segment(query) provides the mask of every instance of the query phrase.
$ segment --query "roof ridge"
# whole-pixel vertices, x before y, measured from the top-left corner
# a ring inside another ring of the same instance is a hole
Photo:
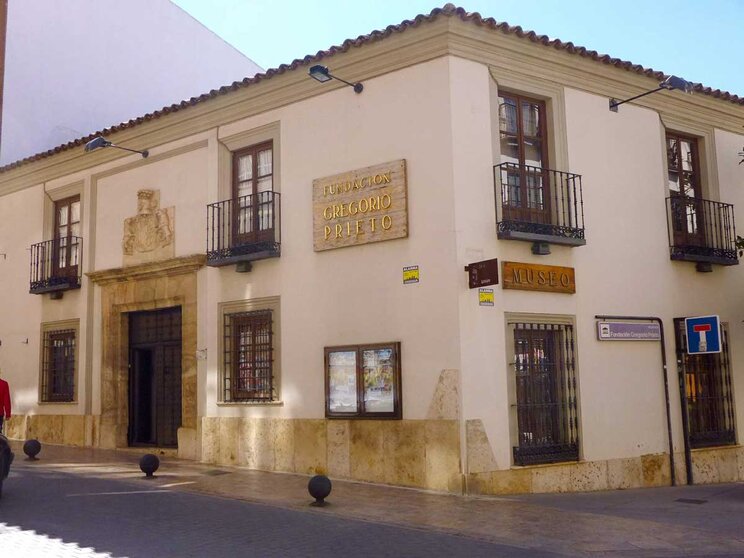
[[[428,14],[419,14],[411,20],[407,19],[398,24],[392,24],[381,30],[374,30],[367,34],[345,40],[340,44],[294,60],[288,64],[281,64],[276,67],[188,99],[166,106],[159,110],[107,127],[83,137],[67,142],[49,150],[32,155],[0,167],[0,174],[15,168],[85,144],[98,135],[105,136],[198,104],[239,89],[316,62],[364,44],[384,39],[395,33],[404,32],[407,28],[417,27],[424,23],[435,21],[439,16],[458,17],[465,22],[469,22],[550,47],[639,74],[662,80],[669,76],[662,72],[575,45],[571,42],[564,42],[557,38],[552,39],[546,35],[539,35],[533,31],[526,31],[520,26],[511,26],[505,22],[499,22],[491,17],[484,18],[479,12],[468,12],[463,8],[447,2],[444,6],[435,8]],[[707,87],[700,83],[693,83],[693,91],[739,105],[744,105],[744,98],[728,92]]]

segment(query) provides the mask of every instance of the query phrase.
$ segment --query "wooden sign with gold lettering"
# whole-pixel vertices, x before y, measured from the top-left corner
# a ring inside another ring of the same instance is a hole
[[[320,251],[406,237],[408,232],[406,160],[398,160],[324,178],[313,180],[313,227],[314,251]]]
[[[513,289],[552,292],[574,294],[576,290],[574,268],[504,261],[502,267],[502,283],[504,289]]]

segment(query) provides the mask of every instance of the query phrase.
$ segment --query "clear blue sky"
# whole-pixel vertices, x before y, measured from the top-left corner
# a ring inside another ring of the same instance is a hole
[[[636,63],[744,96],[744,0],[620,0],[612,2],[605,0],[462,0],[454,5],[515,25]],[[340,43],[344,40],[409,19],[443,5],[443,1],[403,0],[173,0],[180,6],[205,25],[267,70]]]

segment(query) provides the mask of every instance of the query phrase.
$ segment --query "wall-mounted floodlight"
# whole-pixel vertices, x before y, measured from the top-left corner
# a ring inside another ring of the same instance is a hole
[[[658,88],[624,100],[620,101],[614,98],[609,100],[609,109],[614,112],[617,112],[617,107],[620,105],[647,95],[663,90],[680,90],[686,93],[692,93],[693,89],[693,84],[677,76],[670,76],[660,83]]]
[[[344,83],[352,87],[356,93],[361,93],[363,90],[363,83],[351,83],[331,74],[326,66],[319,65],[315,65],[309,68],[309,75],[313,78],[322,83],[326,82],[332,79],[335,79]]]
[[[112,143],[101,136],[97,136],[92,140],[88,142],[85,146],[85,152],[89,152],[100,148],[111,147],[131,152],[140,154],[143,158],[147,158],[149,155],[149,151],[147,150],[140,151],[119,146]]]

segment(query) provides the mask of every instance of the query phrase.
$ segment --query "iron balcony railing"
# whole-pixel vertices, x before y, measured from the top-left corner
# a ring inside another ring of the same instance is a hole
[[[738,259],[733,205],[699,198],[678,195],[667,198],[667,209],[670,255],[672,260],[704,262],[726,265],[738,265]]]
[[[580,175],[537,167],[512,163],[502,163],[494,167],[494,182],[498,231],[498,238],[544,242],[577,246],[585,244],[582,185]]]
[[[215,203],[207,205],[207,265],[221,266],[244,261],[249,261],[280,256],[280,193],[271,191],[267,191]]]
[[[73,236],[40,242],[31,246],[30,251],[30,294],[39,294],[80,288],[81,283],[82,259],[82,238]]]

